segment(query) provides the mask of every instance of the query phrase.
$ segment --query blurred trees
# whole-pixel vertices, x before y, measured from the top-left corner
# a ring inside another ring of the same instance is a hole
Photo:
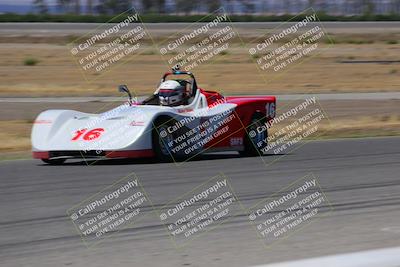
[[[81,10],[80,4],[80,0],[74,0],[74,13],[76,14],[80,14]]]
[[[245,13],[250,14],[255,12],[255,6],[253,1],[249,0],[244,0],[240,1],[243,6],[244,12]]]
[[[85,13],[92,14],[93,14],[93,4],[92,0],[87,0],[87,12]]]
[[[206,0],[202,2],[206,3],[205,4],[208,12],[210,13],[216,10],[221,7],[221,2],[218,0]]]
[[[176,0],[176,9],[175,11],[179,13],[183,13],[186,14],[186,15],[191,13],[193,9],[194,3],[190,2],[192,1],[182,0]]]
[[[165,12],[165,0],[141,0],[141,2],[142,8],[144,13],[157,13],[164,14]],[[189,1],[185,1],[188,2],[192,5],[194,4]],[[177,2],[177,6],[179,6],[178,4]]]
[[[35,9],[39,12],[37,13],[43,14],[47,14],[48,12],[48,7],[45,1],[46,0],[34,0],[33,2]]]
[[[69,13],[80,14],[81,12],[80,1],[78,0],[57,0],[57,8],[59,12],[64,13]]]
[[[172,14],[176,13],[189,15],[190,14],[199,14],[210,13],[223,7],[225,11],[231,14],[265,14],[269,15],[278,14],[295,14],[303,10],[308,7],[312,7],[317,11],[327,14],[342,15],[360,15],[369,16],[377,14],[396,14],[400,13],[400,0],[343,0],[339,1],[323,0],[223,0],[204,0],[200,1],[180,0],[56,0],[57,8],[59,13],[78,14],[84,13],[89,14],[98,13],[112,15],[120,13],[134,7],[140,12],[146,14],[163,14],[167,13]],[[38,13],[45,14],[49,12],[49,8],[45,0],[32,0],[34,6]]]
[[[373,14],[374,12],[374,5],[373,1],[369,0],[363,0],[362,2],[363,10],[363,14],[368,16]]]
[[[99,0],[99,3],[96,8],[99,14],[118,14],[123,12],[131,8],[131,4],[130,1],[122,0]]]

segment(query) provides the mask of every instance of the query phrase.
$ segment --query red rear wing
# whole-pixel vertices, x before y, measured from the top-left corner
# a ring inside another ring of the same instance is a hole
[[[209,107],[216,105],[218,103],[225,102],[225,97],[218,93],[219,92],[212,91],[208,91],[198,88],[200,89],[202,94],[206,97],[208,106]]]

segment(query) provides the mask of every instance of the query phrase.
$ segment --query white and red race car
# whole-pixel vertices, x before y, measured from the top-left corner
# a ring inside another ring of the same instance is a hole
[[[33,157],[50,164],[63,164],[67,158],[132,158],[151,157],[155,156],[164,161],[187,159],[195,155],[206,152],[227,151],[238,151],[242,155],[261,155],[267,143],[268,130],[267,123],[275,117],[276,107],[276,98],[272,96],[237,96],[225,97],[217,92],[204,90],[198,87],[194,75],[190,72],[174,70],[164,74],[161,83],[172,77],[186,78],[188,79],[174,79],[187,87],[187,104],[178,106],[161,106],[156,92],[150,97],[142,101],[133,101],[130,93],[126,86],[119,86],[120,91],[128,93],[129,101],[109,111],[99,114],[92,114],[71,110],[48,110],[41,113],[34,122],[31,136]]]

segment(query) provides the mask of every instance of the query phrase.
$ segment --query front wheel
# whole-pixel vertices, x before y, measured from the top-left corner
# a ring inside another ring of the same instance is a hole
[[[63,158],[59,159],[41,159],[43,162],[51,165],[62,165],[66,160],[67,159],[62,159]]]
[[[152,133],[152,144],[153,150],[156,156],[160,161],[165,162],[170,162],[174,160],[173,150],[174,135],[168,131],[168,126],[174,125],[175,120],[167,117],[165,118],[160,118],[154,123],[154,127]]]
[[[256,156],[263,155],[264,150],[268,143],[268,130],[266,126],[266,119],[264,115],[260,113],[257,113],[253,115],[250,123],[247,128],[247,133],[245,133],[244,142],[244,150],[239,152],[241,156]]]

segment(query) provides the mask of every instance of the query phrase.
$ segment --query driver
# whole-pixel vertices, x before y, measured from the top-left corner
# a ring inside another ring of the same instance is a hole
[[[182,85],[178,82],[174,80],[167,80],[169,81],[162,82],[157,90],[160,105],[165,106],[174,106],[185,105],[187,101],[186,87]]]

